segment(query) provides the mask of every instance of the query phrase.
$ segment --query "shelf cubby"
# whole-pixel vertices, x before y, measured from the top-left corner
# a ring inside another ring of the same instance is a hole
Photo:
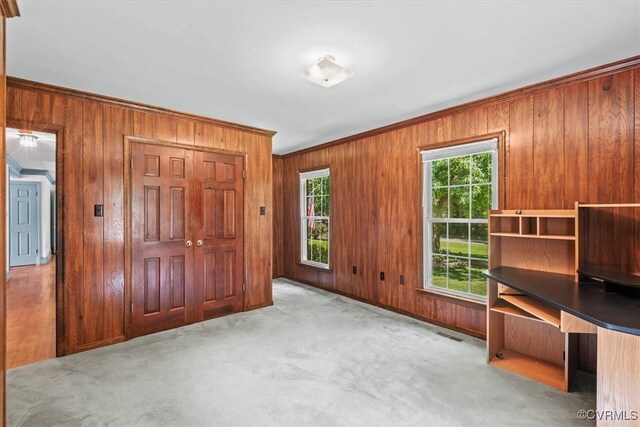
[[[551,238],[568,238],[575,240],[575,218],[555,217],[539,217],[539,235]]]
[[[520,234],[524,236],[537,236],[538,232],[538,217],[522,216],[524,217],[520,217]]]
[[[494,233],[510,235],[520,235],[520,218],[517,216],[501,216],[499,217],[493,217],[489,220],[491,221],[490,226],[493,234]]]
[[[525,354],[507,349],[503,349],[494,354],[489,363],[493,366],[503,369],[562,390],[566,390],[565,373],[565,366],[559,365],[538,359]]]

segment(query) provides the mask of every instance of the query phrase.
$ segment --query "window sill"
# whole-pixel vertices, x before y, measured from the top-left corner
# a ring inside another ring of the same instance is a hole
[[[297,264],[298,265],[304,267],[306,267],[316,269],[322,271],[328,272],[332,272],[334,270],[330,267],[325,267],[318,265],[298,261]]]
[[[464,296],[456,295],[451,293],[439,291],[434,289],[420,288],[416,288],[416,292],[423,295],[438,299],[447,301],[452,303],[469,307],[477,309],[486,307],[486,301],[483,301],[470,298],[465,298]]]

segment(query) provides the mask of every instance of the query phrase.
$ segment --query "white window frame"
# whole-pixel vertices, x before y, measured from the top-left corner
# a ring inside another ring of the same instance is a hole
[[[307,191],[307,180],[315,178],[330,177],[330,172],[329,168],[299,173],[300,191],[300,234],[301,238],[300,243],[301,263],[312,266],[325,269],[330,269],[331,255],[331,229],[330,218],[331,206],[329,206],[329,216],[320,216],[316,215],[312,216],[307,215],[306,195]],[[328,231],[327,258],[328,262],[326,264],[307,259],[307,242],[308,238],[307,231],[307,223],[309,219],[323,220],[327,220]],[[331,189],[328,196],[331,196]]]
[[[471,223],[488,224],[488,219],[458,218],[432,218],[432,188],[431,169],[432,161],[477,154],[488,152],[492,153],[492,209],[498,209],[499,172],[498,167],[498,138],[490,139],[448,147],[423,151],[421,153],[423,168],[423,252],[424,256],[423,261],[424,272],[423,287],[431,291],[481,301],[487,300],[485,296],[440,287],[432,285],[432,262],[433,256],[432,245],[433,223],[461,223],[466,224]],[[472,259],[469,254],[468,261]]]

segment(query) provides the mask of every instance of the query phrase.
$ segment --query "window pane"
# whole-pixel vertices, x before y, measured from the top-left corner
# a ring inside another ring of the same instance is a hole
[[[446,263],[447,257],[445,256],[432,256],[432,285],[435,286],[445,288],[447,287],[447,261]]]
[[[301,185],[304,185],[304,192],[302,202],[303,217],[312,217],[302,219],[302,230],[303,238],[301,246],[306,249],[306,256],[303,260],[329,265],[329,219],[321,219],[318,217],[328,217],[330,208],[330,177],[324,175],[323,177],[302,179]]]
[[[322,212],[321,215],[324,216],[329,216],[329,197],[328,195],[324,195],[323,197],[322,195],[321,212]]]
[[[322,180],[321,184],[322,186],[321,190],[321,194],[326,195],[330,194],[330,177],[323,177]]]
[[[469,218],[470,212],[469,213],[470,194],[469,187],[455,187],[450,189],[450,218]]]
[[[471,258],[477,258],[488,259],[488,224],[471,224]]]
[[[314,194],[313,190],[313,179],[307,179],[306,182],[306,196],[309,196]]]
[[[306,216],[314,216],[317,214],[315,208],[315,201],[316,197],[314,196],[309,196],[308,198],[307,196],[306,209]]]
[[[448,217],[448,190],[449,189],[445,188],[432,189],[432,218],[444,218]]]
[[[326,264],[330,263],[329,262],[328,249],[328,241],[324,241],[322,242],[318,242],[319,244],[319,262]]]
[[[472,212],[473,218],[479,219],[488,218],[488,213],[491,208],[492,200],[492,190],[491,185],[474,185],[472,188]]]
[[[448,289],[464,292],[469,292],[469,263],[467,259],[449,257],[449,272]]]
[[[307,226],[307,235],[309,239],[316,240],[328,240],[329,234],[328,220],[324,219],[309,219]]]
[[[469,236],[468,232],[469,226],[468,224],[457,224],[450,223],[449,226],[447,242],[448,254],[463,257],[469,257]]]
[[[449,159],[449,163],[450,185],[468,184],[470,181],[470,174],[471,156],[464,156],[462,157],[457,157]]]
[[[441,160],[436,160],[431,163],[431,171],[432,187],[447,186],[448,184],[448,159]]]
[[[471,271],[470,292],[473,294],[485,296],[486,294],[486,285],[487,279],[481,275],[482,271],[488,269],[488,263],[484,261],[471,260]]]
[[[472,163],[472,182],[477,184],[480,183],[485,183],[490,184],[492,181],[492,152],[487,152],[485,153],[477,154],[473,156]]]
[[[430,285],[455,291],[482,296],[486,296],[486,282],[480,273],[487,268],[488,250],[488,213],[492,207],[493,151],[431,161],[429,161],[431,188],[429,188],[431,200],[429,222],[425,225],[430,228],[432,240],[425,243],[426,252],[431,258],[431,281]],[[459,220],[481,220],[482,224],[449,222],[445,223],[435,222],[442,219],[446,221]]]
[[[315,195],[312,202],[313,204],[313,215],[316,216],[323,216],[323,209],[322,205],[324,196],[319,195]]]
[[[447,248],[447,224],[441,223],[434,223],[432,226],[432,254],[446,254]]]
[[[306,260],[312,260],[313,258],[313,248],[312,241],[308,240],[307,241],[306,243],[307,247],[307,253]]]
[[[308,260],[316,262],[328,264],[328,241],[309,240],[308,243]]]

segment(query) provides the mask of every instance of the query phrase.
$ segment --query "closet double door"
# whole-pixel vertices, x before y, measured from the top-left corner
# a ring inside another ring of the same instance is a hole
[[[132,336],[140,336],[243,310],[244,259],[243,234],[243,158],[239,156],[207,152],[152,144],[132,143],[131,185],[132,287]]]

